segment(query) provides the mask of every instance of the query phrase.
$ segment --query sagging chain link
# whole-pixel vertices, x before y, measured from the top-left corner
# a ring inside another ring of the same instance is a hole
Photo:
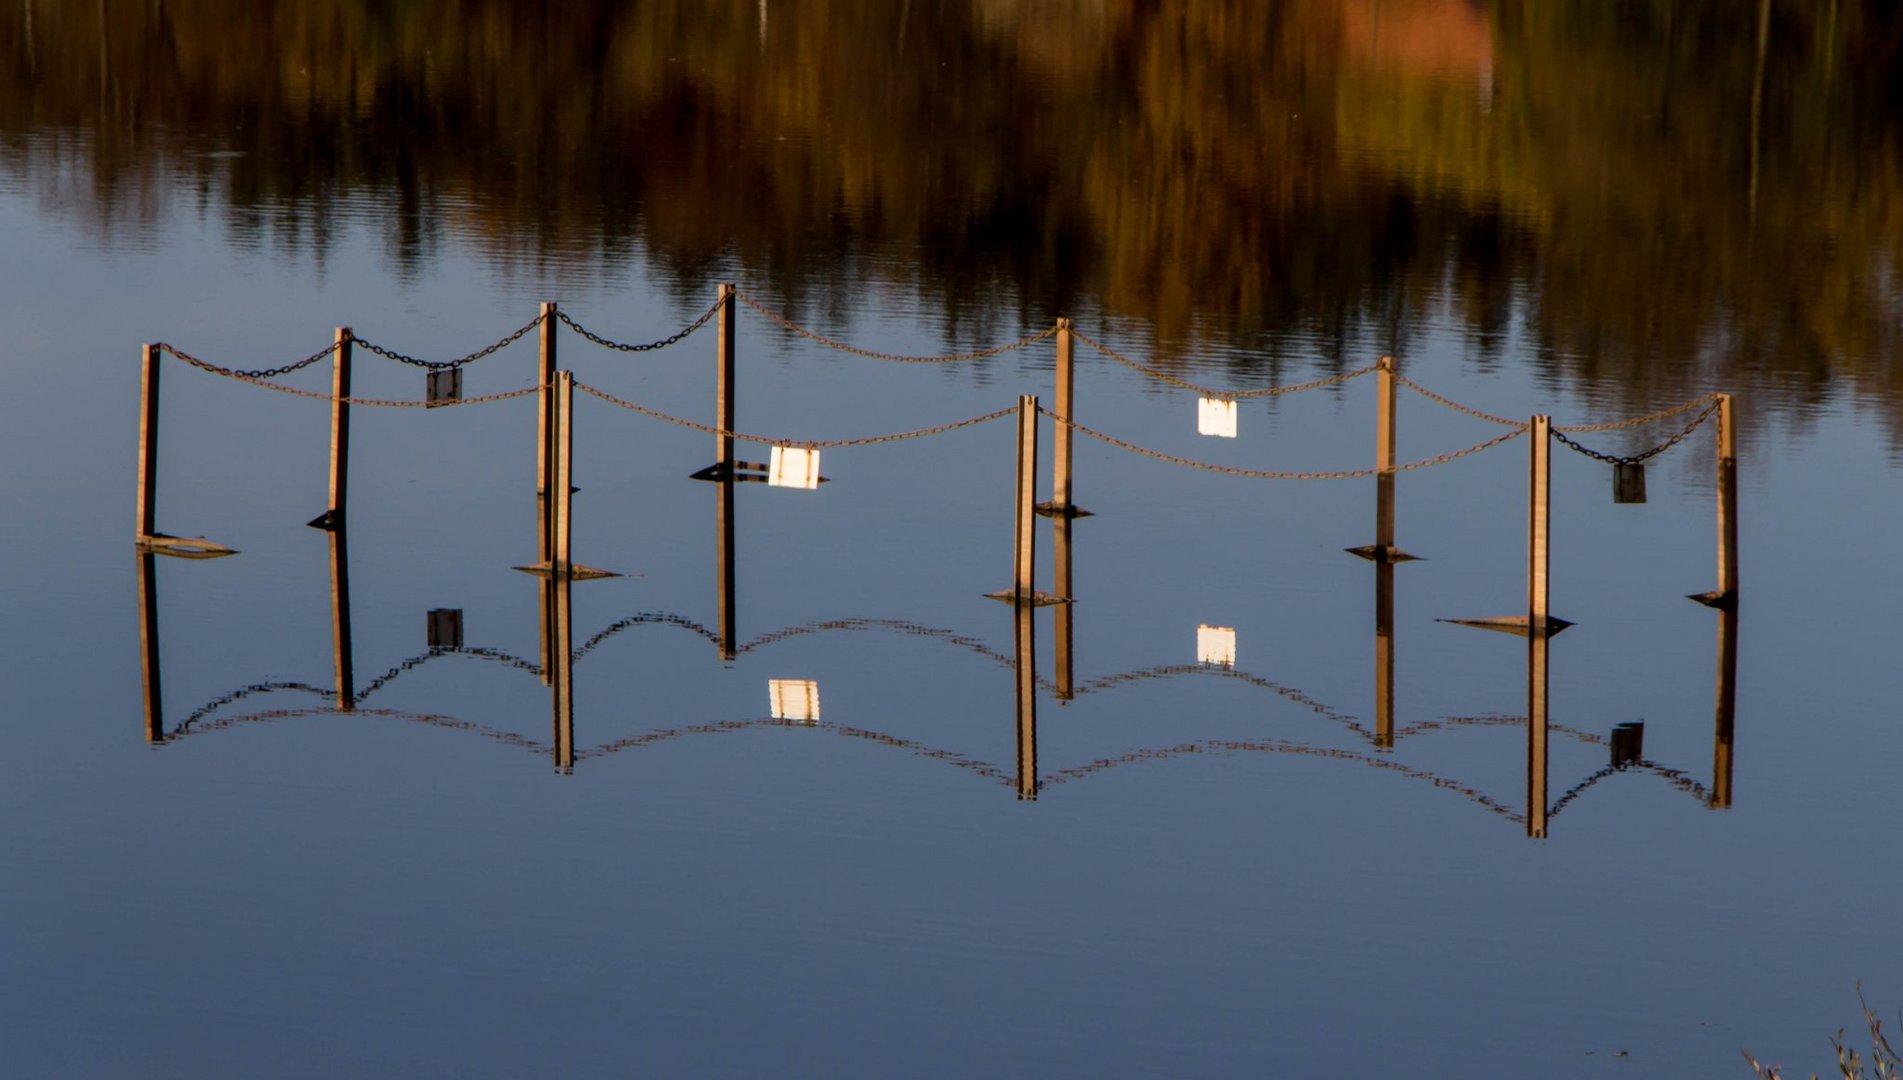
[[[1515,429],[1475,445],[1396,466],[1389,470],[1378,467],[1327,472],[1303,472],[1251,469],[1219,465],[1171,455],[1136,445],[1087,427],[1040,406],[1038,411],[1054,421],[1082,434],[1133,453],[1170,463],[1222,474],[1252,478],[1287,480],[1327,480],[1350,479],[1377,475],[1385,471],[1402,472],[1444,464],[1491,448],[1525,434],[1530,428],[1529,424],[1520,424]]]
[[[165,342],[155,343],[153,347],[163,352],[167,352],[189,363],[211,370],[215,369],[251,379],[262,380],[274,379],[298,371],[331,355],[338,348],[337,343],[333,341],[322,349],[303,359],[273,368],[259,369],[233,369],[223,368],[189,355]]]
[[[1057,333],[1056,325],[1038,333],[1007,343],[973,351],[936,356],[922,356],[887,353],[854,346],[820,334],[796,323],[778,312],[766,307],[746,293],[736,289],[734,295],[746,305],[784,329],[832,349],[867,358],[902,363],[937,364],[963,362],[991,357],[1031,345],[1051,337]]]
[[[691,323],[671,336],[650,343],[632,344],[615,341],[596,334],[577,322],[565,312],[558,309],[555,314],[559,321],[584,338],[597,345],[613,350],[624,352],[642,352],[663,349],[678,343],[702,328],[718,313],[726,300],[718,300]]]
[[[1688,425],[1659,444],[1638,454],[1627,456],[1608,454],[1585,446],[1568,437],[1562,430],[1556,427],[1551,429],[1555,439],[1572,450],[1605,463],[1617,465],[1633,465],[1640,464],[1660,454],[1676,445],[1702,426],[1719,408],[1719,402],[1714,400]],[[1625,422],[1623,426],[1636,426],[1629,422]],[[1685,410],[1681,408],[1672,411],[1681,412]]]
[[[1073,329],[1072,336],[1106,357],[1148,376],[1207,397],[1233,400],[1275,396],[1306,391],[1347,382],[1376,371],[1380,365],[1375,364],[1301,383],[1248,390],[1218,389],[1196,384],[1143,364]]]
[[[575,389],[611,404],[649,417],[705,433],[754,443],[804,449],[822,449],[874,445],[926,437],[990,422],[1017,413],[1016,405],[979,416],[926,428],[875,436],[828,440],[805,440],[776,438],[728,430],[680,417],[634,403],[578,381],[574,383]]]
[[[340,397],[329,393],[282,385],[252,374],[223,367],[190,355],[160,342],[155,346],[192,366],[216,375],[226,377],[281,393],[310,399],[365,407],[444,408],[492,403],[533,394],[544,388],[540,385],[509,391],[445,401],[379,399],[344,396]]]
[[[350,341],[379,356],[432,371],[459,367],[483,358],[513,343],[542,324],[545,316],[539,314],[530,322],[483,348],[459,358],[446,361],[429,361],[402,353],[352,335]]]
[[[1455,411],[1483,420],[1504,426],[1525,427],[1527,422],[1510,419],[1481,411],[1454,401],[1439,394],[1412,380],[1397,370],[1392,374],[1396,382],[1435,402]]]
[[[1647,425],[1691,410],[1709,402],[1715,404],[1723,395],[1717,392],[1711,392],[1683,403],[1649,414],[1624,420],[1582,425],[1554,425],[1552,430],[1558,433],[1579,434],[1619,430]]]

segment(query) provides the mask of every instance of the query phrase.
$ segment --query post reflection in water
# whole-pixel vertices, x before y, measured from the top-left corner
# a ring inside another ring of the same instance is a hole
[[[1548,803],[1548,715],[1549,693],[1548,658],[1551,635],[1531,626],[1528,633],[1527,690],[1527,794],[1526,831],[1529,838],[1544,839],[1547,835]]]
[[[354,676],[348,567],[347,527],[341,521],[327,533],[332,604],[333,669],[335,684],[336,708],[344,712],[354,711],[356,701]]]
[[[716,478],[716,539],[715,546],[718,649],[722,660],[731,662],[735,657],[735,511],[733,474],[729,471]]]
[[[572,639],[571,579],[567,575],[551,574],[541,581],[550,615],[549,626],[551,640],[549,647],[553,670],[544,672],[550,686],[553,727],[554,765],[562,773],[572,773],[575,761],[572,670],[573,666]]]
[[[1015,629],[1014,636],[1015,652],[1017,743],[1017,795],[1022,800],[1035,800],[1039,791],[1036,718],[1037,675],[1035,660],[1035,604],[1027,597],[1013,603]],[[1057,604],[1060,610],[1072,606],[1068,604]]]
[[[1071,541],[1073,518],[1071,514],[1057,513],[1052,516],[1053,537],[1054,593],[1069,602],[1054,605],[1054,675],[1056,696],[1064,702],[1074,698],[1073,638],[1074,634],[1074,601]]]
[[[145,738],[149,742],[161,742],[164,737],[162,707],[155,555],[149,550],[139,552],[135,558],[141,656],[141,681]]]
[[[1736,606],[1720,609],[1717,636],[1717,673],[1716,677],[1713,782],[1709,804],[1715,808],[1729,808],[1732,804],[1732,785],[1739,617]]]

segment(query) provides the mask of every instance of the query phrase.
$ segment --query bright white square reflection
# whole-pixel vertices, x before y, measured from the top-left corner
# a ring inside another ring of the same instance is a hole
[[[1198,431],[1200,435],[1229,438],[1237,438],[1237,402],[1233,400],[1206,398],[1200,398],[1198,408]]]
[[[1199,625],[1197,632],[1197,657],[1199,663],[1234,667],[1236,660],[1236,633],[1233,628]]]
[[[818,721],[820,715],[819,694],[816,680],[774,679],[769,681],[772,718],[808,722]]]
[[[768,485],[808,489],[816,489],[819,481],[819,451],[814,449],[774,446],[771,451]]]

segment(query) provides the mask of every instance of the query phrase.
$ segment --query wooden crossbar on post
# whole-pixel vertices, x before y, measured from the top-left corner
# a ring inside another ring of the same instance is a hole
[[[1529,637],[1544,636],[1549,630],[1550,604],[1550,468],[1551,424],[1548,415],[1534,415],[1530,425],[1528,551],[1527,587],[1528,591],[1527,626]]]
[[[162,354],[155,344],[142,345],[137,492],[136,496],[137,538],[144,539],[156,534],[156,495],[158,460],[160,365]]]
[[[1019,397],[1018,424],[1015,563],[1014,568],[1013,593],[1019,601],[1028,600],[1034,595],[1035,521],[1035,476],[1038,430],[1038,399],[1032,395],[1023,395]]]
[[[716,317],[716,396],[715,423],[720,432],[717,436],[715,469],[721,474],[728,474],[735,468],[733,431],[735,420],[735,286],[724,282],[718,289],[718,313]]]
[[[342,528],[345,521],[348,477],[349,433],[349,406],[346,400],[350,395],[351,377],[352,330],[347,327],[339,327],[335,332],[335,340],[332,397],[332,433],[330,459],[328,505],[324,519],[330,528]]]

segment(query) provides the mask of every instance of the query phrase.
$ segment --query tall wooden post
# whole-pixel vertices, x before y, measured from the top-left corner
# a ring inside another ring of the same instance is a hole
[[[155,555],[147,549],[136,556],[136,572],[140,629],[142,700],[146,741],[154,743],[163,741],[163,731],[158,609],[157,605]]]
[[[537,493],[544,496],[551,487],[552,455],[550,451],[554,424],[553,384],[557,365],[557,303],[545,302],[541,305],[537,383],[540,388],[538,394]]]
[[[1381,356],[1377,369],[1377,428],[1376,467],[1380,470],[1377,474],[1377,525],[1376,546],[1380,560],[1387,561],[1395,552],[1395,494],[1396,476],[1394,472],[1396,443],[1395,384],[1392,356]]]
[[[1066,421],[1074,419],[1074,344],[1070,319],[1060,317],[1057,321],[1054,395],[1056,413]],[[1059,422],[1054,426],[1052,506],[1054,514],[1065,517],[1073,516],[1072,461],[1072,432],[1067,423]]]
[[[735,421],[735,288],[731,283],[720,285],[718,293],[716,383],[716,424],[718,428],[715,469],[717,474],[730,474],[735,467],[733,430]]]
[[[1074,604],[1068,601],[1074,600],[1071,542],[1073,521],[1069,514],[1057,514],[1052,519],[1053,530],[1054,594],[1065,601],[1054,606],[1055,647],[1055,684],[1057,696],[1063,701],[1074,697],[1073,671]]]
[[[571,579],[564,573],[548,578],[552,599],[553,640],[551,644],[551,658],[554,669],[551,685],[554,763],[558,771],[571,772],[575,763],[572,669],[572,612],[570,603]]]
[[[1734,606],[1720,609],[1717,636],[1717,673],[1715,691],[1715,721],[1713,779],[1710,805],[1715,808],[1729,808],[1732,804],[1733,751],[1734,747],[1739,614]]]
[[[351,393],[351,373],[352,333],[349,327],[338,327],[335,333],[335,340],[332,397],[332,432],[329,479],[329,505],[323,519],[329,528],[343,528],[346,517],[349,441],[349,406],[346,400]]]
[[[1391,748],[1394,744],[1394,580],[1395,564],[1386,559],[1375,560],[1376,579],[1375,660],[1375,696],[1376,728],[1375,745],[1380,748]]]
[[[1738,529],[1736,423],[1731,394],[1721,394],[1718,401],[1717,498],[1718,560],[1718,586],[1721,604],[1732,606],[1737,603],[1739,586],[1738,555]]]
[[[1550,417],[1536,414],[1531,420],[1528,544],[1528,637],[1543,637],[1549,632],[1550,602],[1550,462],[1551,430]]]
[[[735,656],[735,529],[734,478],[729,474],[718,477],[716,485],[716,568],[718,648],[722,661],[732,661]]]
[[[1034,630],[1036,605],[1022,599],[1014,604],[1015,630],[1014,634],[1015,652],[1017,743],[1017,793],[1020,800],[1036,800],[1038,789],[1036,717],[1036,679]]]
[[[355,711],[355,693],[347,545],[347,528],[341,525],[331,530],[328,537],[332,599],[333,663],[337,709],[344,712]]]
[[[156,497],[158,457],[160,368],[162,354],[156,346],[147,343],[142,348],[137,494],[136,499],[137,537],[142,539],[155,535]]]
[[[1035,517],[1035,474],[1038,432],[1038,399],[1032,395],[1023,395],[1019,397],[1018,428],[1014,595],[1018,600],[1028,600],[1034,595]]]
[[[552,475],[554,518],[552,525],[553,543],[550,570],[558,576],[567,577],[572,571],[572,510],[573,476],[572,470],[573,436],[572,406],[574,382],[572,372],[566,370],[556,373],[556,418],[553,448],[555,461]]]
[[[1548,669],[1549,635],[1529,629],[1528,638],[1528,744],[1526,830],[1529,837],[1543,840],[1547,835],[1548,795],[1548,722],[1549,687]]]

